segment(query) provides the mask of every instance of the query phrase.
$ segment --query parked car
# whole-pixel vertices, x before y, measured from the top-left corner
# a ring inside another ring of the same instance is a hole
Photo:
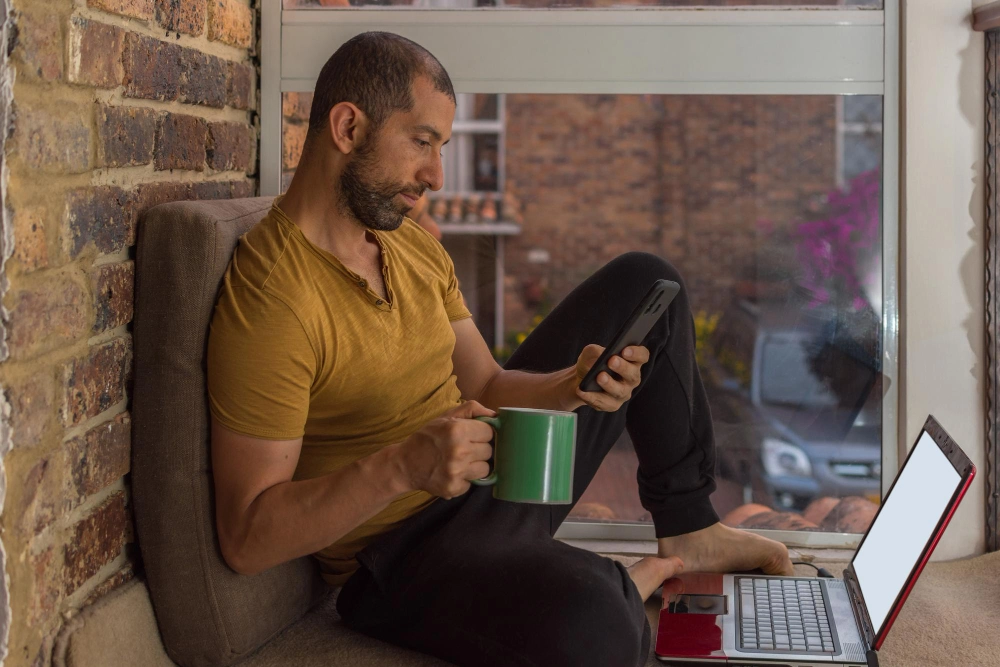
[[[878,388],[877,356],[858,341],[845,342],[842,332],[834,335],[838,322],[836,312],[761,305],[739,300],[723,313],[702,356],[702,374],[710,402],[717,445],[719,476],[744,486],[744,502],[757,502],[779,509],[800,510],[817,497],[859,495],[878,501],[881,479],[881,393]]]

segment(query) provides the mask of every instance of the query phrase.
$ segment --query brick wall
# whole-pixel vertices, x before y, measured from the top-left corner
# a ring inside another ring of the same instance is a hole
[[[256,190],[256,71],[253,59],[257,18],[251,0],[10,0],[14,27],[7,49],[15,79],[12,124],[4,155],[9,172],[5,204],[6,221],[13,232],[13,254],[6,264],[7,358],[0,366],[0,383],[10,407],[11,451],[4,459],[8,488],[2,524],[11,592],[12,621],[7,665],[49,664],[52,637],[67,617],[93,597],[131,578],[139,566],[133,535],[129,493],[131,332],[136,220],[150,207],[168,201],[252,196]]]
[[[617,255],[630,250],[648,250],[671,260],[684,273],[694,309],[718,311],[730,300],[737,281],[755,278],[770,255],[757,224],[761,219],[787,223],[802,215],[835,185],[835,104],[833,96],[793,96],[507,95],[507,184],[522,204],[523,232],[507,244],[507,331],[524,330],[540,300],[556,303],[592,272]],[[547,250],[550,260],[538,264],[528,260],[530,250]]]

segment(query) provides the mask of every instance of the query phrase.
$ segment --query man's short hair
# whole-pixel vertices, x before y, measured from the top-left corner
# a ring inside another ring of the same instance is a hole
[[[331,109],[340,102],[351,102],[361,109],[370,120],[373,137],[394,112],[412,110],[414,103],[411,88],[417,76],[425,76],[432,81],[435,89],[449,96],[453,103],[457,99],[449,76],[439,61],[428,50],[408,39],[392,33],[372,31],[357,35],[346,42],[331,56],[322,69],[316,85],[310,113],[309,126],[310,134],[322,132],[328,127],[328,119]]]

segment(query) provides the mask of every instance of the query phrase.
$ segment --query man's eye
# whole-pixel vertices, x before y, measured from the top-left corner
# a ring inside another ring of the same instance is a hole
[[[429,142],[417,139],[417,143],[419,144],[423,147],[429,147],[431,144]]]

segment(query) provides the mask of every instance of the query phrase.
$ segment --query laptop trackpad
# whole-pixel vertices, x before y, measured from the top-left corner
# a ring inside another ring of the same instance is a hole
[[[675,614],[693,614],[716,615],[724,615],[728,613],[727,602],[727,596],[723,595],[681,594],[673,596],[668,605],[667,612]]]

